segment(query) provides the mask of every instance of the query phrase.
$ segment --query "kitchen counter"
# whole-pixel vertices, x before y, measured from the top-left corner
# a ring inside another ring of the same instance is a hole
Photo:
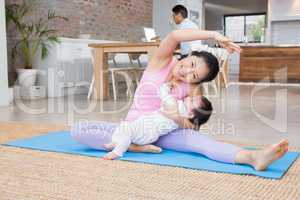
[[[296,45],[265,45],[245,46],[241,45],[243,51],[240,56],[240,69],[239,80],[248,82],[249,81],[254,81],[256,82],[266,78],[273,82],[285,82],[300,83],[300,46]],[[287,74],[288,75],[284,76],[284,72],[279,70],[283,70],[285,69],[287,70]]]

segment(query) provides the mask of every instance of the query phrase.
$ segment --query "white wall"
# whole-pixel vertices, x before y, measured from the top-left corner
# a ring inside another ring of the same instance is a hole
[[[5,18],[5,5],[4,0],[0,0],[0,106],[7,105],[9,104],[9,97],[8,84],[7,65],[7,50],[6,37]]]
[[[300,44],[300,1],[298,0],[269,0],[268,5],[268,20],[267,39],[268,43],[275,44]]]
[[[285,1],[279,0],[269,0],[270,2],[271,15],[270,18],[272,20],[277,20],[292,19],[296,19],[300,20],[300,1],[298,0],[283,0]]]
[[[180,4],[186,6],[188,10],[191,10],[198,11],[200,16],[199,17],[199,27],[204,27],[204,14],[203,10],[204,8],[203,4],[203,0],[154,0],[153,3],[153,27],[155,28],[157,35],[158,35],[162,38],[164,37],[173,30],[173,28],[170,23],[169,21],[172,20],[172,9],[175,5]]]
[[[300,20],[296,21],[276,21],[271,23],[272,30],[271,31],[271,43],[275,45],[286,44],[295,45],[299,45],[300,43]]]
[[[153,27],[156,31],[156,34],[160,36],[161,38],[165,37],[168,33],[172,31],[173,29],[170,23],[169,24],[169,20],[171,20],[172,14],[172,8],[178,3],[174,0],[154,0],[153,3]]]

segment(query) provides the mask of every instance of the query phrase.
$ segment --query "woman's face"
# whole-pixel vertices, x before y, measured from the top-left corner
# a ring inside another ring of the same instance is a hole
[[[197,83],[204,79],[207,75],[209,71],[208,67],[205,61],[202,57],[193,56],[189,56],[177,62],[172,72],[174,77],[178,80],[188,83]]]

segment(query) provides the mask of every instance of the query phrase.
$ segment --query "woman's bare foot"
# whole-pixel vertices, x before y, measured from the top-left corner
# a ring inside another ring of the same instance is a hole
[[[161,153],[162,149],[159,147],[154,145],[148,144],[150,145],[141,145],[131,144],[128,150],[134,152],[144,152],[157,153]]]
[[[260,170],[265,170],[270,164],[276,160],[277,160],[283,156],[288,150],[289,143],[288,142],[285,138],[278,143],[271,145],[271,146],[261,150],[256,151],[252,151],[251,157],[253,162],[251,163],[253,167],[257,170],[262,171]]]
[[[144,152],[157,153],[161,153],[162,149],[160,147],[153,145],[144,145],[143,144],[142,149]]]
[[[147,145],[141,145],[131,144],[128,149],[128,151],[135,152],[142,152],[157,153],[161,153],[162,149],[159,147],[151,144]],[[115,148],[116,144],[117,143],[110,142],[112,143],[104,144],[104,149],[105,147],[106,151],[111,151]]]

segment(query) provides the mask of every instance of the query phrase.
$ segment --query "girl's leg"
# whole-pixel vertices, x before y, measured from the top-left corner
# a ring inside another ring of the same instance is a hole
[[[219,142],[206,136],[201,134],[197,131],[190,129],[177,129],[164,136],[160,137],[158,141],[154,144],[162,148],[169,149],[184,152],[192,152],[201,154],[211,159],[222,162],[229,163],[235,163],[235,158],[238,152],[242,150],[242,148],[235,146],[231,144]]]

